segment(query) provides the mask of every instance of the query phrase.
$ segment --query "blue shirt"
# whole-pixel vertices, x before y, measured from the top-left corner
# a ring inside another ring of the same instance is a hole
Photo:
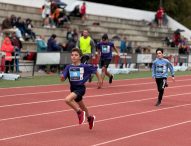
[[[111,42],[100,42],[99,44],[98,42],[97,48],[100,50],[101,54],[101,59],[112,59],[112,49],[114,48],[114,44]]]
[[[169,61],[169,60],[162,58],[161,59],[157,58],[153,63],[152,68],[152,77],[155,78],[167,78],[168,76],[168,69],[170,69],[171,75],[174,76],[174,69],[172,65]]]
[[[90,78],[91,74],[96,73],[97,71],[97,67],[89,64],[82,64],[75,66],[71,64],[69,65],[67,65],[65,69],[64,69],[62,73],[64,77],[64,79],[67,79],[68,78],[71,85],[72,86],[84,85],[86,81]]]

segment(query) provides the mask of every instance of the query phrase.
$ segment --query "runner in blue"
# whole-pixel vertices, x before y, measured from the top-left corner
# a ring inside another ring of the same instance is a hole
[[[102,70],[102,84],[105,77],[105,75],[109,77],[109,83],[111,84],[113,79],[113,75],[110,73],[109,73],[107,69],[112,59],[112,54],[113,48],[119,57],[119,52],[116,48],[113,43],[108,41],[108,35],[106,34],[105,33],[102,37],[101,43],[100,41],[97,45],[98,52],[99,51],[101,53],[100,60],[100,66]]]
[[[63,71],[61,75],[61,81],[63,81],[67,79],[68,78],[70,83],[70,87],[71,93],[65,98],[65,102],[72,108],[75,110],[78,116],[79,120],[79,124],[81,124],[85,121],[85,117],[87,117],[89,125],[89,128],[92,129],[94,125],[95,117],[94,115],[90,115],[87,108],[84,103],[82,98],[84,95],[86,90],[85,83],[86,82],[87,82],[91,74],[96,74],[96,75],[98,79],[98,88],[101,88],[101,78],[97,70],[97,67],[89,64],[82,64],[80,60],[82,55],[81,51],[79,49],[75,48],[74,48],[71,53],[71,58],[72,64],[68,65]],[[78,106],[76,104],[77,102]]]
[[[156,51],[157,58],[156,59],[153,63],[152,68],[152,76],[155,80],[157,85],[158,93],[159,91],[157,103],[156,102],[155,106],[159,106],[160,105],[163,98],[164,90],[165,87],[168,87],[167,81],[168,73],[168,69],[170,69],[171,74],[173,81],[175,80],[174,77],[174,70],[172,64],[167,59],[163,58],[163,50],[162,48],[158,48]]]

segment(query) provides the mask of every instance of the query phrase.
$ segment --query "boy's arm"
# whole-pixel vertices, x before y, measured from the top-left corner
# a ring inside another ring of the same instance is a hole
[[[169,67],[173,81],[175,80],[174,76],[175,72],[174,74],[174,69],[171,63],[169,61]]]
[[[65,81],[66,80],[63,75],[64,74],[61,74],[60,79],[61,81]]]
[[[153,61],[152,68],[152,78],[155,78],[156,74],[155,73],[155,63]]]
[[[98,80],[97,86],[98,84],[98,89],[100,89],[102,85],[101,78],[101,77],[98,71],[95,72],[97,73],[95,73]]]
[[[68,71],[69,67],[67,65],[66,68],[62,71],[60,75],[60,79],[61,81],[65,81],[68,75]]]
[[[91,46],[92,56],[95,56],[96,48],[96,47],[95,43],[93,39],[91,39],[90,44]]]

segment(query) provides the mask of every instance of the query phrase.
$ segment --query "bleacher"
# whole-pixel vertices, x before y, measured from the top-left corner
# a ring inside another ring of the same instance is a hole
[[[104,33],[108,33],[109,37],[111,38],[116,35],[120,36],[125,35],[127,36],[129,41],[132,41],[132,45],[135,46],[151,46],[152,48],[163,47],[163,44],[162,39],[167,36],[171,36],[171,30],[167,28],[152,28],[147,25],[145,21],[130,20],[124,19],[115,18],[107,17],[102,16],[88,15],[88,18],[85,23],[82,24],[79,18],[71,18],[71,25],[70,23],[71,28],[76,28],[80,31],[81,31],[85,28],[87,28],[94,39],[99,40],[100,40],[102,34]],[[64,43],[66,40],[66,28],[55,28],[57,29],[49,28],[44,28],[42,27],[42,23],[41,12],[39,8],[36,8],[16,5],[0,3],[0,23],[2,23],[2,20],[7,16],[11,16],[13,13],[15,16],[19,16],[24,19],[29,18],[33,20],[34,27],[34,31],[37,35],[41,34],[45,35],[47,40],[49,38],[51,34],[55,33],[58,37],[57,40]],[[25,50],[27,48],[31,50],[35,50],[35,44],[31,42],[25,42],[24,45]],[[100,24],[97,26],[93,25],[95,22]]]
[[[99,40],[104,33],[108,33],[110,40],[113,36],[117,36],[121,37],[125,35],[128,39],[128,41],[132,41],[132,45],[133,49],[138,46],[146,47],[149,46],[152,48],[151,53],[154,53],[155,49],[159,47],[164,47],[164,43],[162,40],[167,36],[171,36],[172,32],[169,28],[163,27],[165,28],[150,27],[146,21],[142,20],[138,21],[139,20],[131,20],[111,17],[91,15],[87,15],[88,18],[83,24],[79,18],[72,17],[70,27],[75,28],[80,32],[84,29],[88,29],[91,35],[95,40]],[[41,12],[40,8],[37,8],[10,4],[0,3],[0,25],[4,18],[13,14],[16,16],[19,16],[24,19],[30,18],[33,22],[34,27],[33,30],[37,35],[44,35],[47,41],[51,34],[56,34],[58,42],[62,43],[66,43],[66,36],[67,28],[46,28],[42,27],[42,21]],[[36,44],[31,41],[23,42],[23,51],[27,51],[36,52]],[[175,49],[165,49],[169,51],[171,50],[175,53],[178,51]],[[119,41],[116,41],[114,45],[119,46]],[[95,23],[100,25],[94,25]]]

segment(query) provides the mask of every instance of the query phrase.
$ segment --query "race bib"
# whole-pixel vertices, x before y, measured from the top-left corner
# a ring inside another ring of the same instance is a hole
[[[83,80],[84,68],[82,67],[72,67],[73,68],[70,68],[69,72],[71,82],[72,81],[79,81]]]
[[[102,53],[110,53],[110,46],[106,45],[102,45]]]
[[[164,65],[157,65],[156,72],[158,73],[162,73],[162,74],[166,72],[166,66]]]

